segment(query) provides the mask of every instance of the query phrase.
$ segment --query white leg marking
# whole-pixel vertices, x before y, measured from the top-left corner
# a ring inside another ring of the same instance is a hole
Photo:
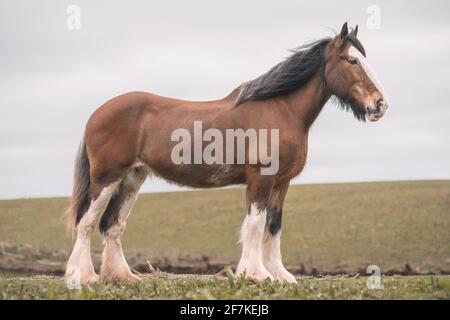
[[[281,236],[281,231],[278,231],[274,236],[266,229],[264,234],[263,247],[263,261],[264,265],[276,280],[289,282],[290,283],[297,283],[296,278],[289,272],[285,268],[282,262],[280,242]]]
[[[262,244],[267,212],[265,211],[258,211],[256,204],[250,204],[250,211],[246,216],[241,231],[241,239],[243,247],[242,250],[242,255],[235,274],[238,276],[244,273],[248,277],[261,281],[267,278],[273,279],[273,277],[265,267],[262,258]]]
[[[126,224],[126,220],[129,215],[134,204],[137,199],[138,194],[137,192],[133,192],[126,198],[121,207],[119,212],[118,223],[107,230],[104,236],[104,250],[102,255],[101,278],[102,282],[129,281],[134,282],[141,280],[137,276],[133,275],[123,253],[121,241],[121,237],[124,231]]]
[[[116,189],[118,183],[113,183],[103,189],[97,199],[92,201],[89,208],[80,221],[77,227],[77,238],[71,255],[68,261],[65,276],[66,283],[71,286],[76,286],[84,284],[96,282],[99,279],[95,272],[91,257],[90,237],[97,223],[99,217],[105,210],[110,200],[112,195]]]

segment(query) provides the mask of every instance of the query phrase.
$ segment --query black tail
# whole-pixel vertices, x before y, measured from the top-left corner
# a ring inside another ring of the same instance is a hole
[[[90,165],[86,149],[85,137],[84,137],[80,144],[78,152],[76,157],[74,171],[74,181],[70,207],[67,212],[67,221],[69,230],[74,230],[85,213],[88,209],[90,201],[89,197],[90,177]]]

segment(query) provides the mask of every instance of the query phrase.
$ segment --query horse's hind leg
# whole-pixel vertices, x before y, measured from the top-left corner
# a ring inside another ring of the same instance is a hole
[[[138,277],[132,273],[124,256],[122,248],[121,237],[125,228],[126,221],[137,198],[139,189],[147,176],[147,172],[144,167],[139,167],[131,170],[129,174],[123,179],[119,186],[118,192],[111,200],[100,222],[100,229],[104,237],[104,250],[102,256],[102,262],[100,274],[100,279],[103,283],[126,282],[134,282],[139,281]]]
[[[90,238],[100,216],[106,208],[110,200],[118,185],[118,181],[107,185],[98,185],[94,183],[90,186],[90,193],[92,197],[89,208],[84,214],[77,226],[77,239],[70,257],[67,264],[66,274],[65,275],[66,283],[71,286],[77,286],[95,282],[99,279],[95,272],[91,257]]]

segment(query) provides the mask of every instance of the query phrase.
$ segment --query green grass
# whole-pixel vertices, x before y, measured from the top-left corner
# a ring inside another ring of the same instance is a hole
[[[61,278],[43,277],[12,278],[8,277],[0,278],[0,299],[450,299],[450,276],[400,276],[382,277],[382,283],[383,289],[368,289],[366,285],[367,278],[350,278],[342,277],[320,278],[300,278],[298,285],[274,283],[268,280],[261,283],[257,283],[247,280],[213,276],[209,277],[177,276],[160,275],[146,278],[143,282],[138,284],[108,285],[95,285],[86,287],[81,290],[67,289]]]
[[[419,271],[450,270],[450,181],[413,181],[409,182],[388,182],[291,186],[285,204],[283,220],[282,253],[287,265],[304,265],[306,269],[316,268],[320,270],[354,272],[371,264],[379,265],[382,271],[395,269],[402,270],[407,263]],[[124,252],[141,251],[143,262],[149,257],[178,254],[198,256],[205,255],[213,259],[233,264],[239,259],[240,247],[237,243],[239,227],[245,213],[243,188],[167,193],[142,194],[128,222],[124,237]],[[0,241],[31,244],[37,248],[70,250],[73,242],[66,232],[62,215],[68,204],[68,198],[50,198],[42,199],[0,200]],[[100,236],[95,235],[94,250],[101,250]]]

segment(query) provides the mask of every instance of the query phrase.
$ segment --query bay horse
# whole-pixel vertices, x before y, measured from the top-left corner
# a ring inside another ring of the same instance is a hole
[[[148,176],[154,175],[176,184],[198,188],[220,187],[239,184],[246,184],[247,211],[241,230],[242,254],[235,273],[260,281],[266,279],[296,283],[296,278],[283,266],[280,247],[282,207],[290,181],[303,170],[307,155],[309,129],[328,100],[333,96],[343,109],[352,111],[358,121],[377,121],[384,115],[388,105],[384,92],[366,58],[365,49],[357,37],[357,25],[350,33],[346,22],[340,33],[333,37],[322,39],[293,50],[292,55],[256,79],[243,83],[222,100],[197,102],[179,100],[142,92],[132,92],[113,98],[97,109],[88,120],[75,164],[74,187],[68,214],[68,223],[76,233],[76,242],[67,264],[66,280],[69,284],[77,275],[80,285],[99,281],[106,283],[140,281],[131,271],[123,254],[121,239],[130,212],[137,198],[140,187]],[[238,164],[175,164],[171,159],[171,151],[175,144],[170,135],[179,128],[192,133],[194,121],[201,121],[204,128],[213,128],[223,133],[227,128],[254,129],[279,129],[279,166],[276,174],[262,175],[260,169],[265,166],[261,162]],[[104,241],[100,277],[95,273],[90,252],[90,236],[98,222]]]

